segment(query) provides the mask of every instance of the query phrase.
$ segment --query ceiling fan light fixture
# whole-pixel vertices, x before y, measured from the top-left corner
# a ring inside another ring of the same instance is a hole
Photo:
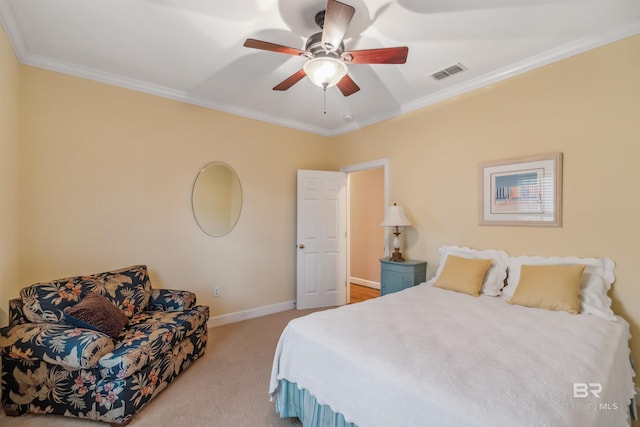
[[[306,62],[303,67],[304,71],[314,85],[324,88],[332,87],[340,82],[348,72],[348,68],[344,62],[336,58],[329,56],[321,56],[312,59]]]

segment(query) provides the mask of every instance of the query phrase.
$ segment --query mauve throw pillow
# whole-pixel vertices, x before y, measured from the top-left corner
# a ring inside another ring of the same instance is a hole
[[[107,334],[113,339],[117,339],[124,328],[128,323],[128,318],[123,311],[103,296],[93,292],[89,292],[79,303],[64,310],[65,315],[64,320],[75,326],[95,330]]]

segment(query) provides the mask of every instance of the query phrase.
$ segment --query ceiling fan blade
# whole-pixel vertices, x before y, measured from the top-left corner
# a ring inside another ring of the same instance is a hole
[[[373,49],[348,51],[342,54],[342,58],[346,63],[363,64],[404,64],[406,61],[408,53],[408,47],[404,46],[405,47],[397,47]]]
[[[298,56],[305,54],[306,52],[302,50],[273,43],[268,42],[250,38],[244,42],[243,46],[250,48],[258,49],[280,53]]]
[[[349,96],[356,92],[360,90],[360,87],[352,80],[348,74],[339,81],[337,85],[340,90],[345,97]]]
[[[304,69],[301,69],[274,87],[273,90],[282,91],[286,91],[295,84],[306,76]]]
[[[328,51],[334,51],[340,46],[348,27],[355,12],[355,8],[335,0],[328,0],[324,21],[321,43],[324,48]]]

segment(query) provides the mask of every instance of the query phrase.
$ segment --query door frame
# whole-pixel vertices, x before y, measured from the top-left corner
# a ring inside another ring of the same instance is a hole
[[[346,213],[347,217],[346,256],[346,276],[347,280],[351,277],[350,270],[351,248],[351,243],[350,204],[350,196],[351,192],[350,185],[350,173],[373,169],[384,168],[384,205],[385,213],[389,202],[389,158],[375,160],[341,167],[340,171],[346,173]],[[385,233],[384,242],[384,254],[389,253],[390,242],[389,233]],[[346,286],[346,302],[350,301],[350,286]]]

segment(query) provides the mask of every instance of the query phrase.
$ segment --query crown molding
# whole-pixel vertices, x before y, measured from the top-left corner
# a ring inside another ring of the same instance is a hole
[[[34,54],[27,53],[18,58],[21,63],[39,68],[119,87],[178,101],[261,121],[310,133],[326,136],[330,136],[326,129],[291,120],[250,109],[218,103],[203,99],[185,92],[119,75],[81,66]]]

